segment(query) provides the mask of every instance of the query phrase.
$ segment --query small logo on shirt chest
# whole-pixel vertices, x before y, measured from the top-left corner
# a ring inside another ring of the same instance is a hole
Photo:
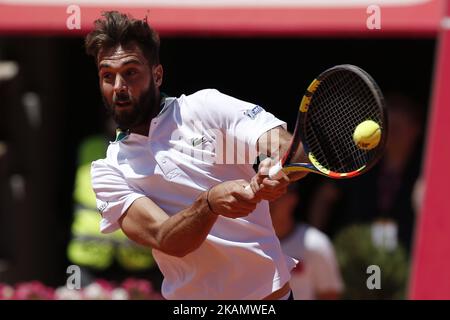
[[[203,136],[199,137],[191,138],[190,140],[190,144],[195,147],[196,146],[200,145],[206,142],[208,140]]]

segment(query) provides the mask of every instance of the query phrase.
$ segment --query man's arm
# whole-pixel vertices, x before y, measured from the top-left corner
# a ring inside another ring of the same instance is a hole
[[[287,176],[285,175],[279,180],[271,180],[268,176],[269,169],[278,162],[283,155],[288,151],[292,138],[291,134],[280,126],[272,129],[264,133],[258,140],[257,148],[258,154],[266,155],[269,157],[260,163],[257,174],[252,179],[250,184],[253,192],[259,197],[271,201],[276,199],[286,192],[287,185],[291,182],[294,182],[306,176],[308,172],[300,172],[292,173]],[[304,152],[302,144],[293,158],[293,162],[305,162],[307,158]]]
[[[217,219],[218,215],[234,218],[245,216],[254,210],[260,199],[255,197],[251,190],[245,190],[246,181],[242,180],[223,182],[211,188],[209,192],[202,193],[191,206],[171,216],[168,215],[148,197],[142,197],[134,201],[133,203],[119,220],[120,227],[128,237],[139,244],[159,250],[170,255],[182,257],[198,248],[203,242]]]
[[[280,160],[280,159],[288,150],[290,146],[292,138],[292,134],[291,134],[281,126],[279,126],[265,132],[258,140],[257,147],[257,153],[266,155],[276,161]],[[302,144],[301,143],[296,154],[293,158],[292,162],[306,162],[306,156],[304,152]]]

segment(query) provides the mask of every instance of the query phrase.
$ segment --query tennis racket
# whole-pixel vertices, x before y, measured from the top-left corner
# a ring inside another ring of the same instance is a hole
[[[385,103],[380,89],[371,76],[359,67],[347,64],[333,67],[325,71],[312,81],[302,99],[300,105],[293,137],[289,148],[278,163],[269,170],[269,178],[274,179],[280,179],[282,170],[286,174],[299,171],[306,171],[337,179],[356,177],[368,171],[380,158],[384,150],[387,136],[387,117]],[[367,120],[375,121],[380,127],[381,137],[377,146],[370,150],[360,149],[353,140],[353,134],[357,126]],[[309,162],[303,163],[293,163],[292,161],[302,143]]]

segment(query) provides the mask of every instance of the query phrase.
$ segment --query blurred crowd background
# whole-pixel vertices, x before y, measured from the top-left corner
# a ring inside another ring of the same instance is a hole
[[[172,96],[192,93],[203,88],[215,88],[227,94],[260,105],[288,123],[288,129],[293,130],[299,100],[308,84],[317,74],[334,65],[348,63],[360,66],[373,76],[385,94],[390,120],[386,153],[378,165],[366,175],[350,180],[336,181],[312,174],[300,182],[278,203],[271,203],[274,225],[282,244],[302,261],[293,272],[293,287],[302,288],[297,297],[307,299],[406,299],[417,216],[420,211],[423,188],[422,172],[436,44],[436,38],[428,35],[413,37],[375,37],[239,36],[161,36],[161,61],[165,70],[162,91]],[[0,298],[34,296],[18,293],[35,291],[47,298],[133,298],[122,291],[110,294],[114,289],[141,285],[143,294],[137,298],[157,299],[162,278],[149,250],[132,243],[120,232],[107,236],[98,233],[99,218],[90,186],[89,167],[91,161],[103,157],[109,140],[114,140],[114,126],[106,116],[100,95],[95,64],[84,52],[82,35],[46,35],[0,34],[0,284]],[[83,288],[96,285],[109,294],[90,295],[48,294],[40,285],[55,289],[66,285],[69,265],[81,266]],[[383,290],[368,290],[366,268],[371,265],[381,266]]]

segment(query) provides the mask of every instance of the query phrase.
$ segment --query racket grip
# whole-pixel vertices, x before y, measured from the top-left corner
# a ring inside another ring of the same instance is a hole
[[[282,166],[281,161],[279,161],[273,166],[269,169],[269,178],[273,180],[277,180],[281,179],[284,173],[282,171]],[[250,185],[248,185],[243,189],[248,190],[251,188]]]
[[[280,160],[276,164],[269,169],[269,178],[274,180],[278,180],[282,178],[283,174],[282,169],[283,168]]]

